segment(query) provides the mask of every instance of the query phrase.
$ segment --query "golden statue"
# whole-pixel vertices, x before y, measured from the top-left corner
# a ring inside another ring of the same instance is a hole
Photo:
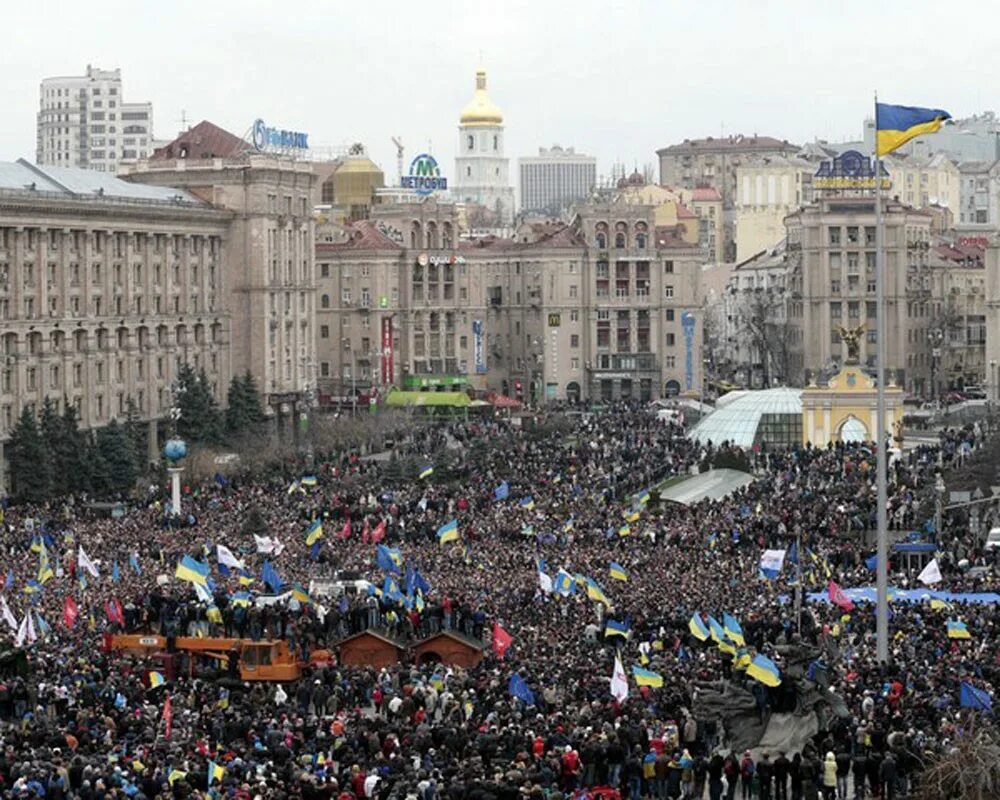
[[[842,326],[838,326],[838,332],[842,341],[847,347],[847,355],[846,364],[858,364],[860,356],[860,341],[866,329],[863,323],[854,328],[846,328]]]

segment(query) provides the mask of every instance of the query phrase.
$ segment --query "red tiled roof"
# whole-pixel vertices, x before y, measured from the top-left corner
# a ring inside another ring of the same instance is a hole
[[[347,227],[348,239],[344,242],[317,243],[316,250],[318,254],[354,250],[403,250],[402,246],[383,234],[372,220],[359,220]]]
[[[712,187],[698,187],[692,190],[692,199],[695,201],[721,201],[721,195],[718,190]]]
[[[677,204],[677,215],[678,219],[690,219],[697,218],[696,214],[688,208],[682,204]]]
[[[252,148],[248,142],[207,121],[202,121],[179,136],[168,144],[154,150],[151,160],[197,159],[214,158],[231,158],[241,156]]]

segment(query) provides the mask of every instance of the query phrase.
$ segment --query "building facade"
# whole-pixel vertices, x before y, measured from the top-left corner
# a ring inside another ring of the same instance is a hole
[[[486,72],[481,67],[476,74],[476,86],[473,99],[462,111],[459,124],[459,137],[452,194],[461,202],[481,206],[490,215],[491,227],[509,227],[514,217],[514,192],[509,179],[509,162],[504,153],[504,115],[488,96]]]
[[[812,200],[812,177],[816,170],[816,164],[796,156],[765,156],[742,163],[736,170],[737,191],[734,199],[735,213],[735,249],[737,262],[742,263],[777,246],[785,237],[784,218]]]
[[[843,350],[838,327],[850,329],[865,326],[860,351],[860,364],[873,367],[876,353],[875,302],[875,198],[824,196],[786,218],[789,273],[787,281],[790,349],[789,383],[804,386],[808,376],[843,364]],[[935,315],[929,259],[931,215],[894,201],[884,201],[886,329],[886,370],[894,374],[898,384],[910,391],[921,391],[920,380],[907,366],[910,354],[920,354],[928,348],[928,332]]]
[[[120,69],[104,70],[88,65],[84,76],[46,78],[40,85],[40,105],[37,117],[37,137],[36,162],[41,165],[83,168],[115,173],[122,162],[146,158],[153,151],[153,111],[151,103],[124,103]]]
[[[135,401],[143,420],[163,420],[171,404],[171,385],[182,362],[204,369],[217,399],[223,401],[231,375],[230,347],[231,325],[225,298],[228,289],[225,269],[231,214],[214,209],[193,195],[173,189],[134,185],[94,171],[34,166],[22,160],[0,166],[0,495],[6,485],[2,448],[24,407],[39,408],[47,396],[62,409],[67,402],[77,407],[82,427],[97,428],[125,417],[128,401]],[[155,424],[149,426],[151,453],[157,444]]]
[[[518,160],[520,183],[520,207],[522,212],[544,213],[553,217],[559,217],[573,204],[589,197],[596,184],[596,158],[576,153],[572,147],[564,149],[556,145],[549,149],[540,148],[537,156],[523,157]]]
[[[454,387],[490,391],[537,402],[561,400],[643,399],[701,391],[701,334],[699,274],[704,252],[669,228],[656,228],[653,207],[629,204],[585,205],[571,224],[523,226],[514,240],[489,238],[458,243],[456,207],[429,199],[420,204],[376,207],[372,219],[349,225],[340,241],[317,243],[319,309],[317,313],[321,393],[342,397],[397,386],[408,389]]]
[[[310,164],[275,155],[247,153],[225,157],[189,159],[181,156],[176,147],[165,147],[155,157],[139,163],[126,177],[133,182],[181,189],[230,214],[226,255],[222,263],[226,288],[221,306],[232,318],[231,358],[234,375],[250,370],[256,380],[268,412],[280,416],[291,412],[315,390],[315,225],[311,199],[314,177]]]

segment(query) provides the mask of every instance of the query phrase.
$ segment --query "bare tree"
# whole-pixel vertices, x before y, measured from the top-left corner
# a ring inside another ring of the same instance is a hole
[[[750,351],[750,370],[758,363],[762,371],[763,384],[765,388],[770,387],[772,375],[783,381],[788,379],[790,330],[786,312],[784,292],[759,288],[741,294],[736,308],[737,336],[746,343]]]

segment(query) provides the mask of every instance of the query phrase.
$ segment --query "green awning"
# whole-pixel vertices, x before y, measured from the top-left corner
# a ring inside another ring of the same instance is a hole
[[[445,407],[457,408],[470,406],[470,397],[464,392],[422,392],[393,390],[386,396],[385,405],[392,407],[410,407],[414,406]]]

